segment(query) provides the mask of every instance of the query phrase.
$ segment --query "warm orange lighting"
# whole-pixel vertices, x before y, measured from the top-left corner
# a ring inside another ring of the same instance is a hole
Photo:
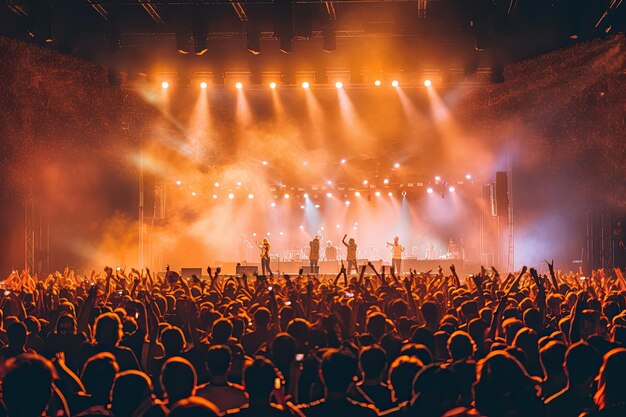
[[[165,89],[169,88],[169,82],[165,81],[164,80],[161,84],[161,86],[164,90]]]
[[[310,87],[310,83],[306,81],[301,84],[302,88],[307,89]]]
[[[393,87],[397,87],[399,86],[399,82],[397,80],[393,80],[391,84]]]
[[[432,84],[431,80],[428,79],[424,81],[424,86],[429,87],[433,86],[432,85]]]
[[[355,197],[360,197],[361,195],[362,194],[358,191],[357,191],[353,194],[355,194]]]
[[[277,86],[276,82],[270,82],[269,84],[269,88],[271,89],[275,89]]]
[[[238,82],[235,84],[235,88],[237,89],[241,89],[243,88],[243,84],[242,82]]]
[[[376,191],[375,194],[376,197],[380,197],[381,196],[381,192],[380,191]]]
[[[341,81],[337,81],[335,84],[336,88],[338,88],[339,89],[343,87],[343,83]]]
[[[202,89],[206,89],[208,85],[207,82],[202,82],[201,81],[200,86]]]
[[[374,83],[375,86],[381,86],[382,84],[383,83],[379,80],[375,80]]]
[[[285,193],[284,196],[285,199],[289,199],[290,197],[291,196],[287,193]]]

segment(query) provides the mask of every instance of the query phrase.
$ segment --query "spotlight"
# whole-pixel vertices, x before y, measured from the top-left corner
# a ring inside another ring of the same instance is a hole
[[[343,87],[343,83],[341,81],[337,81],[335,84],[335,86],[337,89],[341,89]]]
[[[353,230],[357,230],[357,226],[353,226]]]
[[[242,89],[243,87],[243,83],[241,82],[236,82],[235,87],[237,89]]]
[[[346,200],[345,203],[346,206],[350,206],[350,204],[351,204],[349,200]]]
[[[393,196],[393,193],[392,192],[388,192],[388,196],[391,197]]]
[[[241,181],[237,181],[236,183],[237,187],[241,187],[242,186],[242,182]]]
[[[379,80],[375,80],[374,83],[374,85],[378,87],[379,86],[381,86],[382,82]]]
[[[315,204],[315,208],[320,208],[320,205],[319,204]]]
[[[338,223],[336,226],[337,230],[338,229],[341,227]]]
[[[255,231],[252,235],[254,236],[252,237],[256,237],[257,235],[257,234]]]
[[[439,176],[435,176],[435,181],[437,182],[441,181],[441,177]]]
[[[205,83],[204,81],[200,83],[200,86],[202,89],[206,89],[208,85],[206,81]]]
[[[346,164],[347,162],[347,160],[345,159],[341,159],[340,163],[342,164]]]
[[[429,87],[433,86],[432,85],[432,84],[431,80],[428,79],[424,81],[424,86]]]
[[[358,191],[356,191],[354,195],[356,196],[354,197],[360,197],[361,195],[362,194]]]
[[[471,180],[472,179],[472,175],[470,174],[466,174],[465,177],[467,180]]]
[[[380,191],[376,191],[375,194],[376,197],[380,197],[381,196],[381,192]]]
[[[283,236],[284,233],[282,231],[278,233],[280,234],[278,235]]]
[[[198,194],[194,191],[192,192],[191,193],[192,196],[196,196]]]
[[[266,161],[262,161],[262,165],[267,166],[268,164],[268,162]]]
[[[291,196],[287,193],[285,193],[284,196],[285,199],[289,199],[290,197]]]
[[[161,86],[164,90],[165,89],[169,88],[169,82],[165,81],[164,80],[161,84]]]
[[[271,89],[275,89],[277,87],[277,83],[275,82],[270,82],[269,84],[269,88]]]
[[[455,188],[454,186],[450,186],[448,190],[448,191],[452,193],[453,192],[455,192]]]
[[[389,183],[389,179],[384,179],[383,183],[386,185],[390,184]]]
[[[332,193],[330,192],[329,192],[326,194],[327,198],[331,198],[332,197]]]
[[[400,163],[396,162],[394,165],[395,170],[396,169],[400,168]]]
[[[362,183],[364,185],[368,185],[368,180],[363,180]]]
[[[219,182],[214,182],[214,186],[217,187],[221,186],[220,185]]]
[[[432,187],[428,187],[427,189],[427,193],[430,194],[432,194],[434,190],[433,189]]]
[[[217,199],[219,197],[215,194],[213,194],[212,197],[213,199]]]
[[[404,197],[408,194],[407,193],[406,191],[402,191],[401,195]]]
[[[310,87],[310,83],[306,81],[301,84],[302,88],[307,89]]]
[[[299,228],[300,230],[304,230],[304,226],[302,225],[300,225]]]
[[[303,209],[306,207],[304,205],[300,205],[300,208]]]
[[[307,166],[308,165],[308,161],[304,160],[303,163],[304,166]]]
[[[331,180],[327,180],[326,182],[329,186],[332,185],[332,181]]]
[[[269,232],[266,233],[267,236],[271,236],[271,233]]]
[[[250,193],[249,195],[248,193],[248,198],[251,199],[255,198],[254,197],[254,194]]]
[[[399,82],[397,80],[393,80],[391,83],[392,87],[397,87],[399,86]]]
[[[182,181],[181,180],[177,180],[176,183],[176,185],[181,185],[182,183]]]
[[[273,202],[269,205],[272,207],[275,207],[276,205],[277,204]]]
[[[233,193],[229,193],[228,196],[229,199],[234,199],[234,197],[235,197]]]
[[[305,193],[303,196],[303,198],[308,199],[309,198],[308,193]]]

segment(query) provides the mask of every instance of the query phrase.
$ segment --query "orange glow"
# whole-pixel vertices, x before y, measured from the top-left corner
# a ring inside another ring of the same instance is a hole
[[[241,89],[243,88],[243,84],[242,82],[238,82],[235,84],[235,88],[237,89]]]
[[[200,83],[200,87],[203,89],[206,89],[208,85],[207,83],[203,81],[203,82]]]
[[[164,90],[165,89],[169,88],[169,82],[165,81],[164,80],[161,84],[161,86]]]
[[[306,81],[301,84],[302,88],[307,89],[310,87],[310,83]]]
[[[393,80],[391,84],[393,87],[397,87],[399,86],[399,82],[397,80]]]

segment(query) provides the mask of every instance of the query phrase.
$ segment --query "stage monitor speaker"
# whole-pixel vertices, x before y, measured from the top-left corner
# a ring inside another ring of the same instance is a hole
[[[303,274],[319,274],[319,265],[313,268],[312,269],[310,265],[302,265],[301,267],[303,271]]]
[[[236,268],[236,274],[239,275],[244,275],[242,274],[250,275],[254,275],[252,274],[258,273],[258,266],[248,265],[237,265]]]
[[[508,195],[508,177],[506,172],[496,172],[496,201],[497,215],[500,217],[508,217],[509,200]]]
[[[193,275],[195,275],[199,278],[201,277],[202,273],[202,268],[181,268],[181,277],[185,278],[189,278]]]

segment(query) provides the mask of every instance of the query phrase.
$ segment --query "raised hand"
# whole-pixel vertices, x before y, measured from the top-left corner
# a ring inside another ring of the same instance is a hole
[[[553,260],[550,262],[549,262],[546,260],[544,260],[546,263],[549,269],[550,273],[554,273],[554,260]]]

